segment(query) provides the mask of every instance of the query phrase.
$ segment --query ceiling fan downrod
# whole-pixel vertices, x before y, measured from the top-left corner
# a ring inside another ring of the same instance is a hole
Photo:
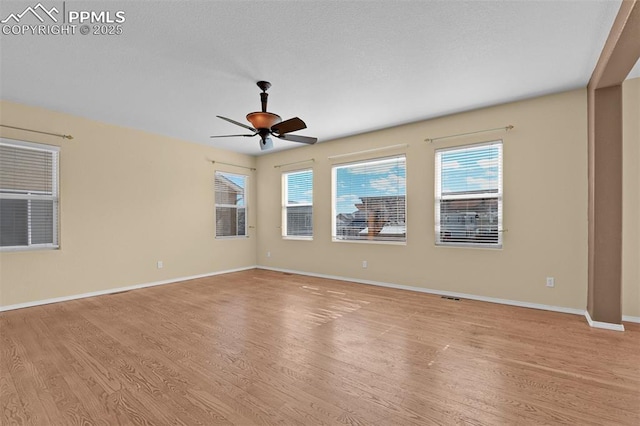
[[[259,81],[258,83],[257,81],[257,85],[262,91],[262,93],[260,93],[262,112],[267,112],[267,109],[268,93],[265,92],[271,87],[271,83],[270,83],[266,81]]]

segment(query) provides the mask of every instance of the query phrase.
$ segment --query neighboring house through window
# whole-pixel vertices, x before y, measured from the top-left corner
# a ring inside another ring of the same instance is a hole
[[[283,199],[282,235],[285,237],[308,238],[312,238],[313,234],[313,170],[298,171],[283,173],[282,179]]]
[[[36,144],[0,138],[0,249],[9,250],[48,248],[59,248],[58,227],[58,163],[59,147]]]
[[[406,241],[406,157],[404,155],[334,166],[332,172],[333,200],[333,217],[332,236],[334,241]]]
[[[440,245],[467,245],[491,247],[502,247],[502,141],[494,142],[440,150],[436,151],[435,160],[436,183],[435,218],[436,243]]]
[[[246,190],[247,176],[216,171],[215,174],[215,213],[216,237],[226,237],[247,236],[246,212],[247,208],[246,203]]]

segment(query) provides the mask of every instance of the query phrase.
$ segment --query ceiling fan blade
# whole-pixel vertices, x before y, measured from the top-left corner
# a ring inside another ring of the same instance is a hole
[[[249,126],[231,119],[221,116],[215,116],[217,117],[224,120],[242,127],[257,133],[257,130],[252,127]]]
[[[286,134],[284,135],[277,135],[275,136],[279,138],[287,141],[303,143],[308,144],[315,144],[318,140],[317,138],[297,135],[290,135]]]
[[[226,135],[222,135],[210,136],[210,138],[215,138],[234,137],[252,137],[256,135],[258,133],[253,133],[255,134],[244,134]]]
[[[308,126],[300,119],[297,117],[293,118],[289,119],[279,123],[271,127],[271,131],[280,135],[304,129]]]

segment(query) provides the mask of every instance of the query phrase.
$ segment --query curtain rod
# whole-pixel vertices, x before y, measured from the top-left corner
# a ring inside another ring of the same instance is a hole
[[[429,142],[431,143],[437,140],[452,138],[480,133],[495,131],[500,130],[508,131],[514,128],[514,126],[512,125],[508,125],[504,127],[493,128],[489,129],[470,132],[450,135],[439,137],[433,138],[429,138],[425,139],[425,142]]]
[[[19,130],[47,135],[60,137],[64,139],[68,139],[70,140],[74,138],[72,137],[74,136],[55,133],[41,131],[18,127],[0,124],[0,127],[2,127]]]
[[[274,168],[279,168],[287,166],[305,163],[310,162],[315,162],[315,159],[313,158],[310,159],[293,162],[283,164],[275,165],[274,164]]]
[[[396,144],[398,145],[394,145],[383,147],[360,151],[350,153],[334,155],[335,156],[330,156],[327,158],[331,160],[333,159],[351,156],[361,154],[374,152],[392,149],[394,148],[407,147],[410,145],[406,144]]]
[[[217,163],[219,164],[237,167],[247,169],[253,171],[257,170],[256,169],[256,168],[240,165],[229,163],[212,160],[210,161],[214,164]]]

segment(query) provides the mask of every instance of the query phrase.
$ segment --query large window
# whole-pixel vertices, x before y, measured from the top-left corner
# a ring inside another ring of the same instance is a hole
[[[334,241],[354,240],[363,241],[406,241],[406,156],[397,156],[391,158],[387,158],[334,166],[332,171],[333,199],[333,218],[332,235]]]
[[[215,209],[216,231],[216,237],[226,237],[247,236],[246,212],[247,208],[246,203],[246,190],[247,176],[228,173],[218,171],[215,174]]]
[[[59,147],[34,144],[0,138],[0,246],[3,250],[49,248],[59,247],[58,238],[58,161]]]
[[[443,245],[465,245],[501,247],[502,241],[502,142],[492,142],[492,143],[473,145],[451,149],[438,150],[435,157],[436,187],[435,213],[436,243]]]
[[[283,173],[283,206],[282,229],[282,235],[286,237],[311,238],[313,235],[313,173],[312,169],[292,172]]]

